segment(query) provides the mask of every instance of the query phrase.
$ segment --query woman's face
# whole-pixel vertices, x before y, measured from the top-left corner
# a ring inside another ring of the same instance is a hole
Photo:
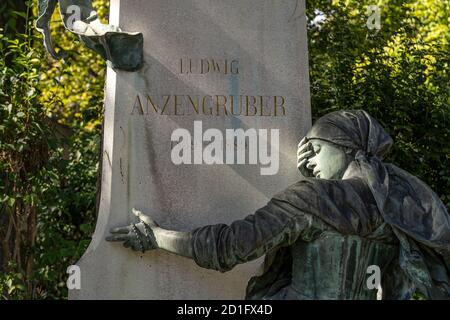
[[[306,166],[307,169],[311,170],[316,178],[327,179],[341,179],[350,162],[349,157],[344,150],[333,144],[322,140],[314,139],[310,139],[313,154],[308,159]]]

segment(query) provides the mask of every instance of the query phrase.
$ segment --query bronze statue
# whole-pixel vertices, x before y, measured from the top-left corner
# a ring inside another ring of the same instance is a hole
[[[141,252],[158,248],[193,259],[199,266],[225,272],[237,265],[266,255],[264,274],[250,279],[247,289],[246,299],[376,299],[377,292],[368,288],[366,284],[368,266],[375,265],[381,269],[382,299],[409,299],[417,288],[427,297],[434,299],[450,299],[450,217],[442,201],[424,182],[394,165],[381,161],[392,145],[392,139],[377,121],[363,110],[332,112],[319,119],[299,144],[298,153],[298,168],[305,177],[271,199],[267,205],[241,220],[235,221],[230,225],[221,224],[204,226],[190,232],[181,232],[163,229],[149,216],[133,209],[139,219],[139,223],[113,229],[107,241],[122,241],[124,246]]]
[[[91,0],[38,0],[38,17],[36,25],[37,30],[43,34],[44,40],[44,45],[49,54],[56,59],[64,58],[66,55],[65,51],[56,52],[53,43],[50,33],[50,20],[59,2],[62,21],[67,29],[76,34],[85,45],[99,54],[111,63],[111,67],[122,70],[129,71],[136,71],[142,66],[143,60],[143,35],[140,33],[130,33],[121,31],[119,27],[101,23],[95,10],[93,9]]]

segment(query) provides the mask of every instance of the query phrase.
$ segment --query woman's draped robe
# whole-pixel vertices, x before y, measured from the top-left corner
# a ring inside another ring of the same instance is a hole
[[[372,187],[359,163],[355,161],[349,167],[344,180],[324,180],[312,178],[300,181],[273,197],[267,205],[242,220],[235,221],[229,226],[221,224],[202,227],[192,231],[192,244],[194,259],[199,266],[226,272],[238,264],[253,260],[267,253],[263,275],[250,279],[246,299],[375,299],[378,291],[367,287],[367,266],[376,265],[381,269],[381,285],[384,299],[409,299],[417,286],[430,298],[449,298],[449,285],[448,245],[444,242],[438,243],[430,238],[425,240],[420,236],[433,234],[433,228],[449,229],[448,214],[440,206],[437,196],[421,181],[393,165],[385,165],[391,172],[389,184],[390,194],[393,198],[383,204],[389,207],[388,214],[380,209],[379,201],[374,197]],[[413,220],[420,216],[420,230],[414,230]],[[430,222],[437,217],[446,225],[438,226]],[[416,205],[413,213],[404,205]],[[430,210],[444,211],[434,215],[430,214]],[[414,194],[417,188],[421,189],[421,194]],[[398,216],[392,215],[392,210],[397,210]],[[429,283],[421,283],[423,279]]]

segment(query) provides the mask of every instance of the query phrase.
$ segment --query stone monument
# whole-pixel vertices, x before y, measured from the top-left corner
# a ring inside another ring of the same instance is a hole
[[[244,217],[265,205],[272,195],[299,179],[296,163],[297,144],[311,126],[306,29],[305,2],[301,0],[262,1],[258,0],[177,0],[129,1],[111,0],[110,23],[124,30],[143,33],[143,65],[137,72],[108,68],[106,85],[101,200],[96,228],[89,248],[78,263],[81,273],[81,289],[69,291],[69,299],[243,299],[248,279],[258,273],[262,259],[239,266],[228,274],[202,269],[191,260],[156,250],[139,255],[105,239],[111,228],[132,223],[136,220],[130,209],[135,208],[152,214],[161,226],[169,229],[188,230],[207,224],[228,223]]]

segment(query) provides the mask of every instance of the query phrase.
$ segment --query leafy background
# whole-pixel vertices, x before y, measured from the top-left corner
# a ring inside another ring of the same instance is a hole
[[[105,64],[96,54],[83,47],[75,36],[65,31],[56,13],[52,20],[52,32],[58,46],[70,54],[64,61],[54,61],[44,53],[41,38],[34,29],[37,0],[5,0],[0,3],[0,292],[1,299],[66,299],[66,268],[78,260],[87,247],[95,225],[97,204]],[[365,109],[380,121],[394,138],[396,145],[388,160],[418,176],[430,185],[450,209],[450,77],[449,72],[450,2],[439,0],[367,0],[359,1],[307,0],[307,9],[313,119],[333,110],[357,108]],[[367,26],[367,5],[379,5],[381,10],[381,30],[370,30]],[[107,0],[94,0],[94,6],[106,23],[109,4]]]

